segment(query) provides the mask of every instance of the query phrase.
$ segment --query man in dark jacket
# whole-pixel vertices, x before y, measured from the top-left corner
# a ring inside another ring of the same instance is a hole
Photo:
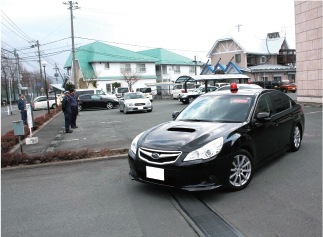
[[[19,111],[21,114],[21,119],[23,122],[25,126],[27,123],[27,117],[26,104],[24,100],[24,95],[22,94],[19,95],[18,103],[18,107]]]
[[[77,102],[78,97],[75,94],[75,89],[71,89],[70,92],[71,109],[72,113],[71,118],[71,128],[78,128],[78,126],[76,126],[76,120],[78,112],[78,100]]]
[[[70,93],[69,91],[65,91],[64,93],[65,95],[62,102],[62,109],[64,113],[65,121],[65,132],[67,133],[71,133],[74,131],[70,130],[71,119],[72,113],[71,108]]]

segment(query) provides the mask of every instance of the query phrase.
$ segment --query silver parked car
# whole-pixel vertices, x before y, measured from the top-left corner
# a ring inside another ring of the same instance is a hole
[[[120,112],[124,112],[126,115],[128,112],[139,111],[144,111],[151,112],[153,109],[153,107],[151,102],[148,97],[147,99],[144,94],[140,92],[135,92],[137,93],[126,93],[124,94],[124,98],[122,98],[119,100],[119,104]]]

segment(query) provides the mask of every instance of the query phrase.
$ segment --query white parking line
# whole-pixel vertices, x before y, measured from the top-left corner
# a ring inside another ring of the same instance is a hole
[[[317,111],[313,112],[306,113],[304,114],[309,114],[322,113],[322,111]]]

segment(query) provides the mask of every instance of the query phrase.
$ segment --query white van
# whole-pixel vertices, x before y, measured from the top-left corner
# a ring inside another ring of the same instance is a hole
[[[174,85],[173,90],[171,90],[171,98],[174,99],[179,99],[185,92],[184,83],[182,83],[180,84]],[[187,88],[187,92],[191,92],[195,90],[196,89],[196,85],[191,83],[188,83],[186,84]]]
[[[32,105],[33,110],[42,109],[47,109],[47,96],[38,96],[40,97],[36,97],[33,102]],[[48,97],[49,101],[49,107],[54,109],[55,108],[57,107],[55,100],[55,96],[50,96]],[[59,97],[57,100],[57,103],[59,103]]]
[[[119,87],[115,89],[115,95],[118,99],[119,98],[123,97],[124,94],[129,92],[129,91],[128,87]]]

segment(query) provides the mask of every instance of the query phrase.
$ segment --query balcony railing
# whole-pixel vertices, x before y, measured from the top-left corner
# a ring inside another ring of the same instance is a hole
[[[279,51],[279,55],[277,55],[277,63],[280,64],[296,63],[296,50],[294,49],[282,49]]]

